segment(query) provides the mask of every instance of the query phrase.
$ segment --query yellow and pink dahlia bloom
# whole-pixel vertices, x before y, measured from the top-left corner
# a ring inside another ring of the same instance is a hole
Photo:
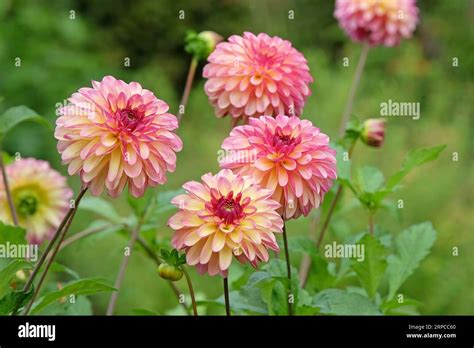
[[[172,238],[172,246],[178,250],[185,250],[187,263],[195,266],[201,274],[207,273],[211,275],[219,274],[226,277],[233,258],[243,263],[249,263],[255,268],[260,261],[266,262],[269,258],[268,249],[279,251],[278,245],[274,233],[282,233],[283,221],[277,210],[281,205],[270,198],[273,192],[256,185],[251,177],[241,177],[228,170],[221,170],[217,175],[209,173],[202,176],[202,182],[191,181],[183,185],[186,193],[175,197],[171,202],[180,210],[169,219],[168,224],[175,232]]]
[[[233,35],[225,42],[219,43],[214,51],[208,58],[208,64],[204,67],[203,76],[208,79],[205,84],[205,91],[214,107],[218,117],[229,115],[234,118],[240,118],[257,117],[263,115],[275,116],[279,114],[283,114],[299,116],[302,112],[305,101],[311,93],[309,86],[313,81],[307,62],[303,54],[296,50],[289,41],[262,33],[255,35],[246,31],[242,36]]]
[[[135,197],[142,196],[147,187],[165,183],[167,171],[174,171],[176,166],[176,153],[182,149],[182,141],[173,131],[178,128],[177,118],[168,111],[169,107],[165,102],[159,99],[150,91],[144,88],[137,82],[126,83],[111,76],[105,76],[101,82],[92,81],[93,88],[82,88],[68,99],[70,104],[60,110],[61,115],[57,120],[55,136],[58,140],[58,147],[63,163],[68,164],[69,175],[79,174],[85,186],[89,187],[93,195],[100,195],[106,187],[110,196],[117,197],[128,183],[129,193]]]
[[[267,116],[250,119],[249,125],[239,126],[232,130],[229,137],[224,140],[222,147],[226,152],[226,156],[220,161],[221,168],[232,169],[236,174],[251,176],[258,184],[274,192],[272,198],[281,204],[279,212],[285,220],[298,217],[302,215],[307,216],[312,209],[320,205],[326,192],[330,189],[337,176],[336,171],[336,151],[329,146],[329,137],[322,133],[307,120],[281,115],[275,118]]]
[[[340,25],[353,40],[359,42],[366,42],[373,46],[381,45],[390,46],[398,45],[402,38],[408,38],[412,36],[418,22],[418,9],[416,5],[416,0],[336,0],[334,16],[338,19]]]
[[[26,229],[28,242],[34,244],[39,244],[46,240],[51,238],[67,212],[73,194],[71,189],[67,185],[66,178],[56,171],[51,168],[48,162],[31,158],[25,158],[13,162],[5,168],[9,183],[10,190],[17,214],[19,225]],[[0,180],[0,220],[13,225],[13,220],[11,214],[2,180]]]

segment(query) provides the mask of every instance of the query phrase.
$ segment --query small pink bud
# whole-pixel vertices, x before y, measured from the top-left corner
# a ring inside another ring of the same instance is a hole
[[[385,127],[385,119],[367,119],[364,123],[364,127],[361,135],[361,139],[368,145],[374,147],[381,147],[384,141]]]

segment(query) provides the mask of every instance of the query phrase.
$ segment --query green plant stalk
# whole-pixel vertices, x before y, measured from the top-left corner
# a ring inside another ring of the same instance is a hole
[[[49,251],[42,254],[44,257],[43,262],[46,260],[45,268],[41,276],[37,286],[30,301],[24,311],[23,315],[28,315],[34,302],[38,295],[46,277],[50,267],[54,260],[68,231],[76,213],[79,205],[80,201],[87,190],[87,186],[81,189],[74,203],[74,208],[70,208],[70,214],[66,214],[65,220],[63,220],[64,226],[62,222],[56,233],[57,235],[56,240],[59,236],[59,240],[54,248],[50,257],[48,257]],[[32,279],[28,288],[26,287],[32,278],[34,279],[33,272],[28,282],[25,286],[24,291],[31,286],[33,280]],[[35,268],[37,273],[41,266],[38,261],[38,263]],[[60,227],[63,225],[63,228]]]
[[[187,270],[182,267],[183,272],[188,286],[192,304],[193,312],[194,316],[198,316],[197,306],[196,304],[195,295],[193,287],[191,278],[188,273]]]
[[[369,50],[370,47],[368,43],[363,43],[362,48],[357,65],[354,77],[351,85],[348,99],[346,103],[345,109],[342,116],[339,131],[339,137],[343,137],[351,114],[356,93],[357,89],[359,85],[366,61]]]
[[[371,209],[369,212],[369,229],[370,235],[374,236],[374,213]]]
[[[14,225],[18,226],[18,217],[9,186],[6,170],[3,160],[3,152],[1,144],[0,145],[0,168],[1,172],[7,200]]]
[[[137,239],[142,225],[145,217],[141,217],[134,229],[130,240],[128,246],[129,251],[128,254],[125,254],[118,273],[114,286],[117,290],[111,294],[106,313],[107,317],[113,315],[118,297],[119,296],[119,292],[123,282],[125,274],[133,248]]]
[[[289,295],[290,295],[292,291],[291,280],[291,266],[289,252],[286,230],[286,224],[284,219],[283,222],[283,238],[285,251],[285,255],[287,272],[288,283],[288,287],[287,292],[288,290],[288,296],[287,300],[288,304],[288,315],[291,316],[292,314],[292,305],[290,301],[289,300]]]
[[[342,194],[343,186],[344,185],[340,184],[337,190],[329,208],[328,213],[323,223],[318,239],[316,243],[316,248],[319,249],[321,245],[326,231],[328,227],[336,206]],[[305,287],[308,276],[310,270],[312,265],[311,258],[306,256],[305,262],[300,263],[304,265],[304,269],[300,269],[300,283],[301,287]],[[357,138],[352,144],[348,152],[349,158],[351,158],[356,144],[357,142]]]
[[[162,263],[156,254],[143,238],[139,235],[136,242],[144,249],[147,254],[156,264],[158,266]],[[175,294],[179,302],[185,310],[188,315],[191,315],[190,310],[186,304],[180,301],[180,297],[181,291],[176,287],[175,283],[171,281],[167,281],[167,282],[170,286]]]
[[[24,292],[28,292],[30,289],[35,279],[38,274],[40,269],[46,260],[51,250],[59,236],[60,236],[61,232],[69,220],[83,196],[87,190],[87,188],[82,188],[75,200],[74,208],[70,208],[61,222],[52,238],[48,243],[43,253],[38,261],[29,277],[22,290]],[[13,312],[15,313],[18,308]]]
[[[199,60],[196,56],[193,56],[189,68],[186,80],[186,82],[183,94],[181,100],[179,108],[178,117],[178,122],[180,122],[185,113],[186,106],[188,101],[194,78],[198,64]]]
[[[225,302],[226,316],[231,316],[230,305],[229,293],[228,284],[228,278],[224,276],[223,280],[224,294]]]

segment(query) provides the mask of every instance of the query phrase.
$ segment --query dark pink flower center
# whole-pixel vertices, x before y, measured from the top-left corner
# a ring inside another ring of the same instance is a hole
[[[284,133],[280,127],[277,127],[271,139],[271,144],[275,152],[285,154],[291,153],[294,150],[295,146],[299,144],[301,140],[300,137],[293,137],[289,134]]]
[[[141,124],[144,117],[144,112],[139,109],[135,109],[125,108],[116,112],[117,122],[118,120],[118,126],[123,130],[133,131]]]
[[[236,222],[241,219],[245,216],[244,209],[249,203],[251,199],[246,199],[242,201],[242,194],[240,193],[234,197],[233,192],[229,192],[226,196],[221,196],[214,188],[211,192],[212,198],[209,207],[211,211],[213,211],[214,215],[222,220],[222,222],[228,225]]]

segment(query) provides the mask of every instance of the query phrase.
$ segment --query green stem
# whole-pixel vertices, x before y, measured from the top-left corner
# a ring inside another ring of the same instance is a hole
[[[349,96],[346,103],[345,109],[342,116],[339,131],[339,136],[341,137],[343,136],[352,111],[354,101],[357,89],[361,79],[362,74],[366,61],[369,50],[370,47],[368,43],[364,43],[362,47],[355,73],[350,89]]]
[[[3,152],[1,144],[0,145],[0,168],[2,176],[4,186],[7,200],[14,225],[18,226],[18,219],[16,209],[12,198],[11,193],[9,186],[6,170],[3,160]]]
[[[109,301],[106,313],[107,317],[113,315],[118,297],[120,289],[122,285],[127,267],[130,259],[131,253],[137,239],[143,222],[143,218],[141,218],[133,230],[131,238],[128,245],[128,253],[125,253],[119,271],[114,286],[117,290],[113,292]]]
[[[229,293],[228,285],[228,281],[227,277],[224,277],[223,280],[224,294],[225,302],[226,316],[231,316],[230,306]]]
[[[178,117],[178,121],[180,122],[185,113],[186,106],[189,98],[190,93],[194,79],[195,74],[198,64],[198,59],[197,57],[193,57],[190,64],[188,72],[185,86],[181,100],[179,108]]]
[[[40,291],[50,267],[55,258],[75,216],[80,202],[88,187],[83,187],[77,197],[74,203],[74,207],[70,208],[64,219],[58,228],[55,234],[51,240],[41,258],[35,267],[23,290],[24,291],[28,291],[32,284],[34,279],[42,265],[46,261],[45,269],[42,274],[31,299],[23,313],[26,316],[29,312]],[[54,243],[59,237],[59,241],[54,248],[50,257],[48,255]]]
[[[156,264],[158,266],[162,263],[156,254],[143,238],[139,235],[136,242],[144,249],[147,254]],[[178,300],[178,301],[182,306],[188,315],[191,315],[190,311],[188,307],[185,303],[181,302],[180,299],[181,292],[177,287],[174,282],[170,281],[166,281],[170,286],[175,294]]]
[[[283,238],[285,251],[285,255],[287,272],[287,277],[289,282],[288,287],[288,315],[291,316],[292,314],[292,304],[289,300],[289,296],[292,292],[291,279],[291,267],[289,251],[288,243],[287,239],[286,226],[285,220],[282,221],[284,221],[283,228]]]
[[[198,316],[197,308],[194,291],[191,278],[189,275],[189,274],[183,266],[183,272],[186,279],[187,285],[188,285],[189,291],[191,298],[192,305],[194,316]]]

